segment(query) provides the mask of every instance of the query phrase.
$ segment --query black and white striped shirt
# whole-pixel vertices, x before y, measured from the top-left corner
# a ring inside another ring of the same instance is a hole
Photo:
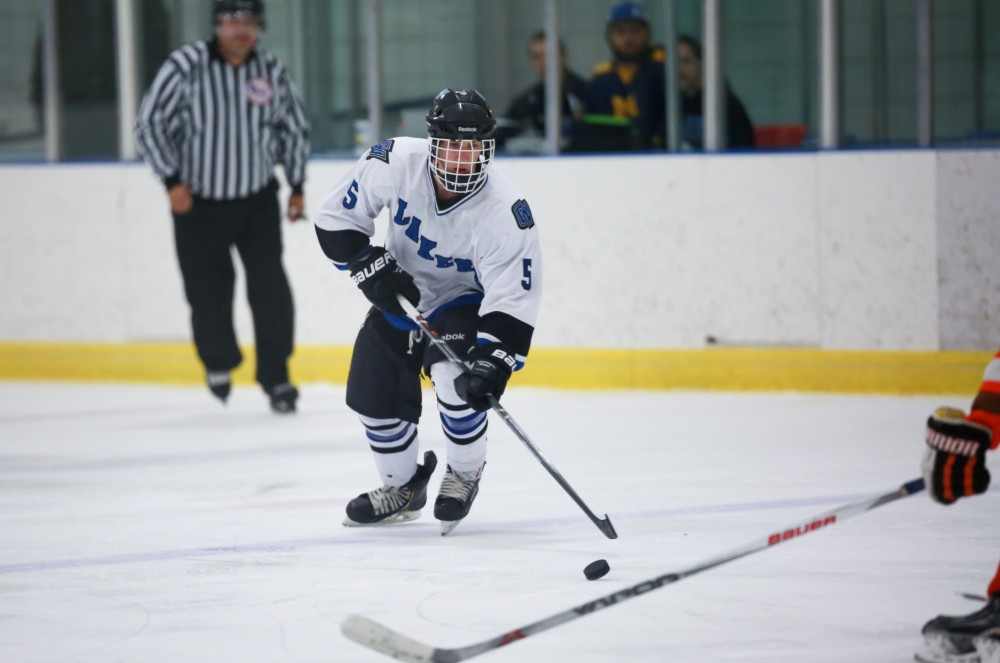
[[[248,197],[264,188],[272,178],[275,165],[280,162],[284,168],[287,181],[296,193],[301,193],[309,150],[308,125],[299,99],[285,67],[272,55],[259,47],[255,48],[247,62],[237,68],[224,61],[213,41],[197,41],[173,52],[162,66],[141,104],[136,123],[137,148],[142,156],[169,188],[180,181],[187,184],[195,195],[214,200],[230,200]]]

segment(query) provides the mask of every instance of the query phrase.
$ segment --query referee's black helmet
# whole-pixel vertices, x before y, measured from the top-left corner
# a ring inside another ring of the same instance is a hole
[[[213,19],[217,22],[222,16],[227,15],[247,16],[256,18],[262,28],[264,25],[264,5],[262,0],[213,0]]]

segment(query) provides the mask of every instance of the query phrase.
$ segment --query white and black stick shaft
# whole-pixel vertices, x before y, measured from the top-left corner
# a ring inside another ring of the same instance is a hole
[[[550,474],[607,538],[616,540],[617,534],[607,514],[602,520],[589,508],[562,475],[533,443],[525,432],[495,397],[489,395],[488,400],[492,409],[496,412],[518,438],[540,462]],[[445,341],[441,340],[416,308],[403,295],[397,295],[398,300],[409,318],[426,332],[430,340],[445,356],[449,360],[464,372],[468,372],[468,366]]]
[[[358,643],[397,659],[414,663],[457,663],[592,613],[716,567],[834,524],[924,490],[924,480],[919,478],[908,482],[890,492],[846,505],[754,540],[748,544],[679,572],[664,574],[571,608],[479,643],[459,648],[436,648],[417,642],[365,617],[352,615],[341,625],[344,635]]]

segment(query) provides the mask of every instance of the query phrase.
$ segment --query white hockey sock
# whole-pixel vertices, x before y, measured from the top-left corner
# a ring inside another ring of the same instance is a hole
[[[454,387],[454,380],[460,373],[459,369],[449,362],[438,362],[431,366],[431,377],[434,384],[442,427],[447,439],[446,448],[448,465],[456,472],[475,472],[484,464],[486,455],[488,417],[486,412],[476,412],[465,403],[457,394]]]
[[[384,485],[399,487],[408,482],[416,472],[419,447],[417,436],[417,429],[414,424],[397,419],[382,419],[360,416],[360,420],[365,427],[371,450]]]

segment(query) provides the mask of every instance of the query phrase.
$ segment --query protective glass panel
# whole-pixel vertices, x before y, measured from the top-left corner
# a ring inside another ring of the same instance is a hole
[[[315,156],[348,156],[392,135],[424,135],[423,116],[432,97],[443,87],[477,87],[487,96],[499,118],[498,153],[536,153],[546,151],[542,59],[533,53],[532,36],[545,28],[547,3],[531,0],[381,0],[377,34],[370,38],[369,3],[352,0],[266,0],[267,25],[260,42],[286,64],[306,106]],[[756,148],[815,148],[819,126],[818,3],[799,0],[720,0],[723,80],[746,112]],[[909,0],[840,0],[840,135],[843,146],[873,147],[916,144],[918,128],[917,67],[917,4]],[[554,3],[566,69],[557,132],[560,152],[664,150],[666,89],[653,87],[654,76],[630,93],[591,79],[615,69],[607,32],[612,0],[558,0]],[[1000,143],[1000,41],[989,38],[1000,30],[1000,4],[986,0],[933,2],[933,135],[936,145],[979,145]],[[105,159],[118,155],[115,1],[111,0],[53,0],[58,20],[64,27],[57,38],[58,122],[54,128],[62,159]],[[41,3],[0,0],[0,52],[6,64],[0,74],[5,92],[0,103],[0,160],[44,160],[46,147]],[[145,91],[169,50],[212,35],[209,0],[140,0],[134,3],[140,93]],[[684,69],[683,54],[667,42],[668,9],[673,7],[675,31],[701,39],[703,12],[702,0],[649,0],[645,6],[649,45],[680,64],[681,150],[699,149],[703,127],[696,98],[697,76]],[[374,46],[379,52],[381,127],[369,124],[370,51]],[[724,112],[729,149],[746,149],[746,128]],[[643,118],[643,110],[661,103],[651,118]]]
[[[44,127],[41,81],[41,24],[39,11],[35,3],[26,3],[20,0],[0,0],[0,58],[5,64],[0,70],[0,88],[4,91],[0,98],[0,160],[40,160],[45,158]]]
[[[730,0],[722,3],[723,76],[725,105],[721,116],[726,132],[725,146],[731,150],[766,149],[797,149],[816,146],[818,132],[818,28],[817,3],[797,0],[760,0],[750,3]],[[682,89],[688,84],[682,72],[680,77]]]
[[[978,0],[967,0],[963,2],[933,2],[934,92],[934,143],[941,145],[971,145],[996,144],[1000,138],[1000,42],[995,36],[1000,28],[1000,3]]]
[[[916,144],[920,112],[918,93],[918,3],[907,0],[843,0],[841,12],[843,146],[875,147]],[[997,101],[1000,84],[1000,49],[990,36],[1000,29],[1000,7],[995,3],[978,0],[932,3],[933,102],[932,109],[934,143],[940,145],[996,144],[1000,134],[1000,105]]]
[[[908,1],[864,0],[847,0],[841,4],[842,102],[842,144],[846,146],[915,144],[917,137],[917,73],[916,4]]]
[[[118,128],[115,13],[113,0],[59,0],[56,4],[57,68],[59,96],[59,157],[64,160],[114,159],[118,157]],[[41,67],[33,75],[41,79]],[[39,82],[38,89],[44,89]]]

